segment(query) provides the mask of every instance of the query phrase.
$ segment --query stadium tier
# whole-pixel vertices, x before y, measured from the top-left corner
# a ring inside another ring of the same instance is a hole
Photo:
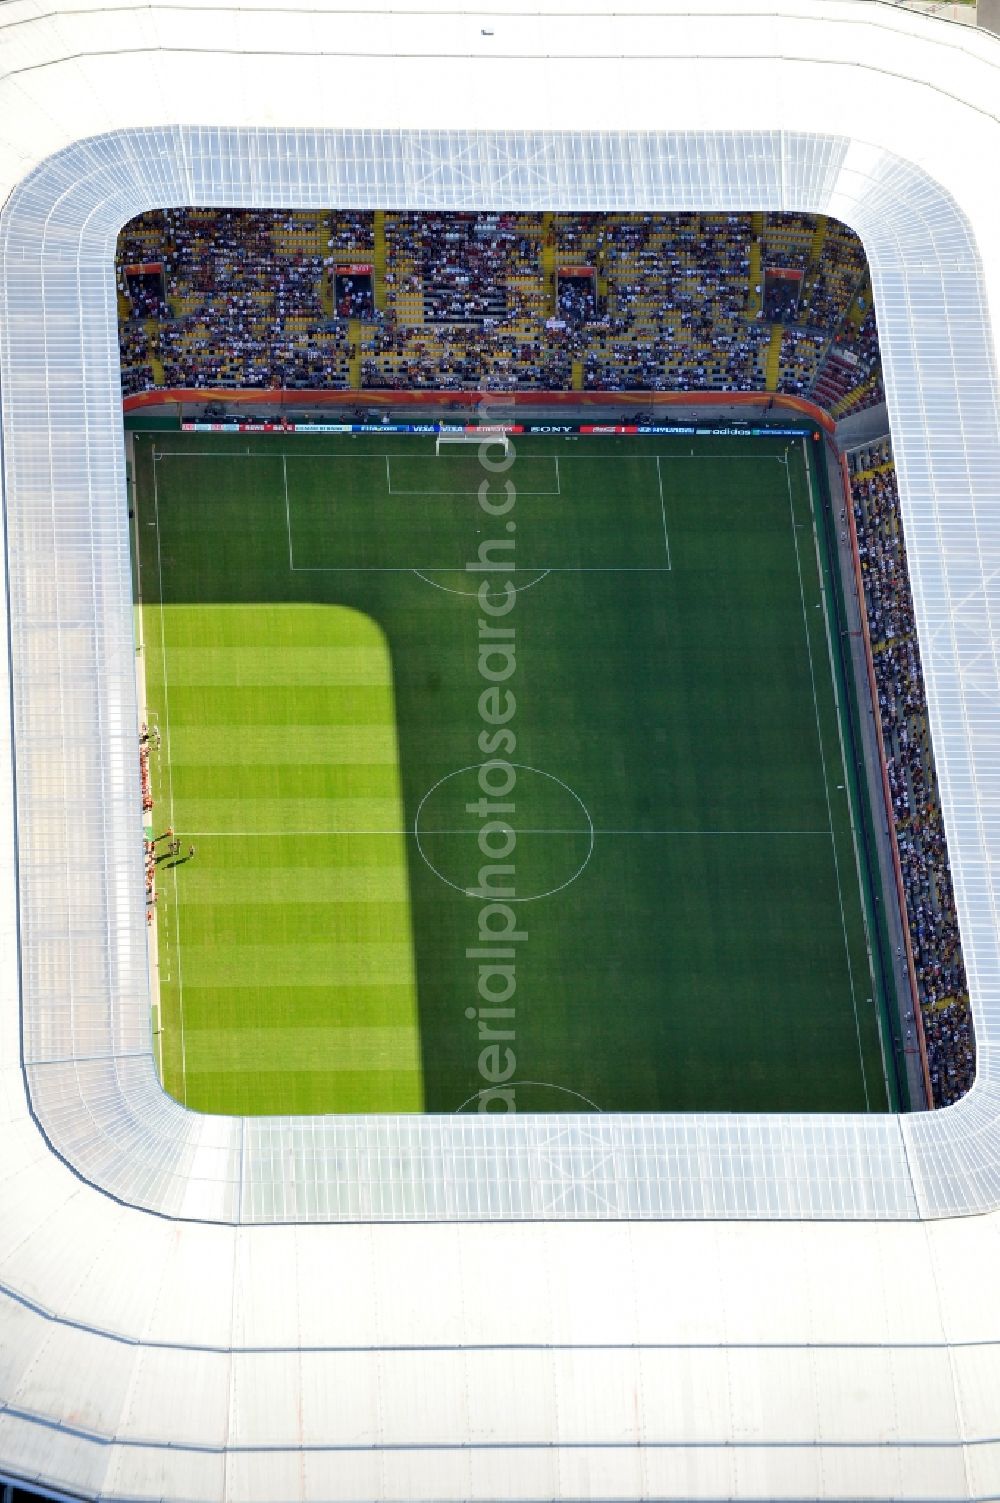
[[[971,1087],[975,1072],[975,1043],[931,742],[891,446],[888,438],[850,453],[850,480],[856,534],[897,849],[907,898],[906,908],[934,1102],[939,1107],[956,1101]]]
[[[144,213],[123,229],[117,250],[123,389],[127,395],[162,387],[556,391],[765,391],[811,397],[837,416],[876,404],[883,396],[869,274],[860,239],[842,223],[824,216],[760,214],[353,213],[177,209]]]

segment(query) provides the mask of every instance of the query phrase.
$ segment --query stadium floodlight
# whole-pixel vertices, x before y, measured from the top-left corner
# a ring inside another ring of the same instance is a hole
[[[454,9],[449,26],[407,4],[386,16],[266,2],[239,15],[153,6],[4,8],[0,44],[3,113],[0,342],[9,658],[4,657],[0,907],[0,1471],[81,1496],[270,1499],[278,1497],[989,1496],[1000,1492],[994,1396],[1000,1386],[994,1246],[1000,1205],[997,717],[1000,712],[997,350],[991,315],[1000,305],[1000,208],[982,166],[998,158],[998,41],[887,6],[839,0],[740,0],[724,9],[522,16],[510,2],[481,19]],[[134,751],[135,667],[112,256],[118,229],[141,209],[169,204],[324,207],[788,210],[834,214],[862,234],[871,266],[928,700],[979,1045],[980,1078],[958,1107],[915,1117],[236,1119],[189,1114],[161,1092],[152,1066]]]

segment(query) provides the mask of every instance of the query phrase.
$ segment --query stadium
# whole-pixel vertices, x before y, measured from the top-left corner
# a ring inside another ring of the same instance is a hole
[[[0,8],[0,346],[7,641],[0,834],[0,1482],[11,1499],[984,1498],[1000,1496],[997,1023],[996,642],[1000,221],[984,164],[997,159],[1000,40],[872,0],[748,1],[722,8],[350,11],[268,2],[232,9],[10,2]]]

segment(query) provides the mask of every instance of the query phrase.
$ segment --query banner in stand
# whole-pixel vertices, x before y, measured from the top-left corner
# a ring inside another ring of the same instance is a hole
[[[472,435],[481,434],[485,439],[492,435],[613,436],[753,437],[799,438],[808,430],[819,436],[806,422],[798,426],[741,424],[718,425],[673,423],[653,424],[602,424],[582,421],[545,423],[532,421],[521,423],[478,425],[472,424],[379,422],[361,423],[328,423],[309,421],[277,421],[242,417],[215,421],[184,420],[180,430],[187,432],[249,433],[366,434],[436,435],[441,434]]]

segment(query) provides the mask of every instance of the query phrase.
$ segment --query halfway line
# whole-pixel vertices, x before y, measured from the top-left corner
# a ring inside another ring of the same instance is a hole
[[[829,838],[829,830],[711,830],[671,829],[637,830],[632,829],[524,828],[510,827],[516,835],[569,835],[619,837],[651,837],[668,836],[691,837],[764,837],[773,838],[796,837]],[[303,831],[289,830],[272,830],[188,831],[189,836],[199,838],[255,838],[306,837],[325,838],[379,836],[393,837],[412,836],[417,832],[411,829],[391,829],[324,831],[312,829]],[[423,836],[443,835],[452,836],[477,834],[476,827],[471,826],[457,829],[429,829],[420,831]]]

